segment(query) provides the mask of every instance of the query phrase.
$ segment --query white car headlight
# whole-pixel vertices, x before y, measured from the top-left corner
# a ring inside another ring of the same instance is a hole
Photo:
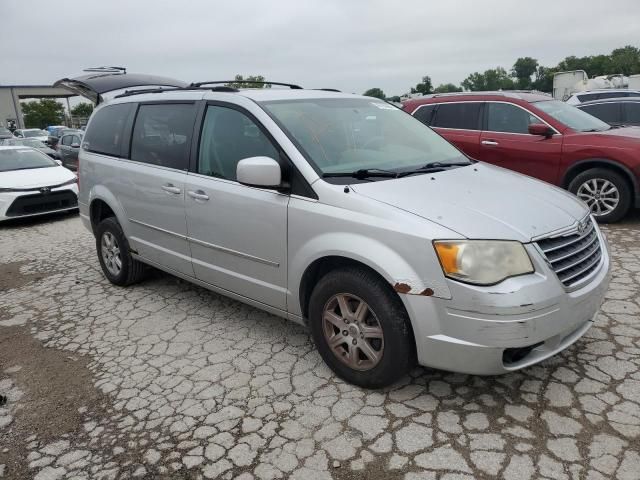
[[[435,241],[434,245],[444,272],[447,277],[469,283],[480,285],[491,285],[496,284],[510,277],[535,272],[532,263],[522,243],[514,241],[478,240],[447,240],[445,241]]]

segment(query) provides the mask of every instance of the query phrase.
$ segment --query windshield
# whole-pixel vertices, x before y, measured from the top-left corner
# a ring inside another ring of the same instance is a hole
[[[460,152],[438,135],[419,121],[395,107],[380,100],[360,98],[325,98],[297,100],[267,101],[260,103],[272,116],[301,149],[313,166],[323,174],[372,169],[389,170],[398,172],[419,168],[434,161],[443,164],[470,163]]]
[[[24,130],[23,132],[24,136],[28,138],[33,137],[48,136],[48,133],[42,130]]]
[[[557,100],[535,102],[534,105],[541,110],[551,116],[556,120],[562,123],[571,129],[582,132],[601,131],[609,130],[611,128],[608,124],[589,114],[573,106]]]
[[[44,154],[32,149],[9,149],[7,150],[0,150],[0,172],[29,169],[52,167],[57,166],[57,163]]]

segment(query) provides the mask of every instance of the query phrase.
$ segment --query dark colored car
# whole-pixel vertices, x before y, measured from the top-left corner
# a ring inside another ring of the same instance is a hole
[[[11,131],[4,127],[1,127],[0,125],[0,140],[11,138],[15,138],[14,137]]]
[[[76,171],[78,167],[78,156],[82,139],[83,132],[78,131],[74,131],[71,133],[67,133],[62,135],[58,144],[58,148],[57,150],[60,156],[63,166],[72,170]]]
[[[640,127],[613,127],[571,105],[555,100],[546,94],[514,92],[466,92],[458,94],[440,94],[408,100],[403,103],[403,109],[428,125],[471,157],[528,175],[568,189],[588,204],[594,216],[601,222],[614,222],[620,220],[632,206],[640,207]],[[542,209],[545,199],[540,199]]]
[[[576,105],[576,107],[600,119],[613,126],[619,126],[623,125],[630,126],[640,126],[640,97],[619,97],[614,98],[591,101]]]
[[[0,140],[0,145],[5,146],[22,146],[34,148],[44,153],[53,159],[57,160],[60,159],[60,155],[56,151],[49,147],[44,143],[40,141],[35,139],[24,138],[17,138],[14,137]]]
[[[53,148],[57,148],[57,145],[62,135],[69,133],[73,133],[78,132],[78,130],[65,127],[63,128],[57,128],[53,129],[48,138],[46,143]]]

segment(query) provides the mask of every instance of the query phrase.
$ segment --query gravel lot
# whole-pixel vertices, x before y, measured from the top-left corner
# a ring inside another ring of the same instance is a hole
[[[0,411],[0,477],[48,479],[153,478],[448,479],[475,478],[640,479],[640,214],[625,223],[606,228],[613,255],[614,279],[595,326],[570,350],[531,369],[499,377],[474,377],[419,368],[394,387],[380,391],[364,391],[337,380],[324,365],[303,328],[158,272],[137,286],[123,289],[109,285],[100,272],[92,238],[75,215],[0,226],[0,394],[9,398]]]

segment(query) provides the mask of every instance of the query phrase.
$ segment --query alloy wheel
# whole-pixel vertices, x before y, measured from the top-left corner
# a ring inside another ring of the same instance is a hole
[[[375,314],[364,300],[351,294],[341,293],[331,297],[325,305],[322,318],[324,337],[333,354],[342,362],[354,370],[365,371],[374,368],[381,360],[384,350],[384,336],[382,328]]]
[[[104,265],[111,274],[117,277],[120,273],[122,269],[122,261],[120,253],[120,249],[116,238],[111,232],[107,231],[103,233],[101,241],[101,252]]]
[[[620,202],[620,193],[617,187],[611,181],[601,178],[593,178],[581,184],[575,194],[588,205],[593,215],[597,217],[607,215],[614,211]]]

